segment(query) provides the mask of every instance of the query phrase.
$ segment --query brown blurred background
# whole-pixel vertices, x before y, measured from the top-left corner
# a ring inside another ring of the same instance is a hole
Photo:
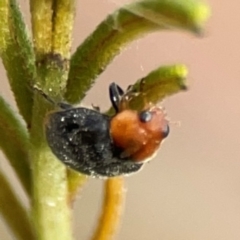
[[[155,33],[130,45],[108,68],[99,78],[97,83],[89,93],[84,103],[89,105],[92,103],[99,104],[104,111],[110,104],[108,97],[108,84],[114,80],[124,88],[160,65],[183,63],[189,67],[189,91],[178,94],[164,101],[164,105],[172,122],[170,135],[164,143],[157,157],[140,173],[126,179],[127,197],[125,212],[120,231],[117,240],[240,240],[240,234],[240,93],[240,1],[208,0],[212,7],[212,17],[208,23],[204,38],[198,38],[182,32],[165,32]],[[76,240],[88,240],[101,207],[102,180],[93,179],[86,186],[75,205],[74,231]],[[95,27],[106,16],[125,1],[119,0],[79,0],[77,5],[73,50]],[[1,94],[13,102],[6,79],[5,73],[1,65]],[[0,168],[5,168],[15,187],[19,187],[10,168],[1,156]],[[12,239],[4,223],[0,221],[0,239],[7,240]],[[22,0],[21,3],[28,21],[28,0]],[[26,200],[20,189],[21,199]]]

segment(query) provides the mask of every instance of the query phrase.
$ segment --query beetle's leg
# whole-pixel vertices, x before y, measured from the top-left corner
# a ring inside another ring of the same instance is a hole
[[[145,83],[145,78],[142,78],[140,81],[139,87],[139,91],[142,92],[143,92]]]
[[[97,105],[91,104],[92,107],[95,111],[100,112],[100,107]]]

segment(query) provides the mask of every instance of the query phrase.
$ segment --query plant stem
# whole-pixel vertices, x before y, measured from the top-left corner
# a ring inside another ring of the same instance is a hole
[[[30,0],[31,19],[32,27],[32,33],[33,35],[35,52],[37,61],[41,60],[45,55],[46,54],[50,53],[52,48],[52,16],[53,12],[52,10],[53,0]]]
[[[53,25],[53,37],[52,42],[53,40],[52,51],[56,54],[61,54],[62,58],[69,59],[70,55],[70,50],[72,42],[72,33],[73,25],[75,10],[75,0],[65,1],[67,0],[55,0],[54,7],[54,13],[55,13]]]
[[[27,239],[31,240],[35,239],[34,234],[33,227],[30,220],[28,213],[19,200],[15,193],[14,194],[15,191],[10,185],[6,178],[0,170],[0,212],[6,222],[8,226],[11,230],[15,237],[15,239],[23,240],[27,240]]]
[[[99,220],[97,229],[96,230],[92,239],[93,240],[111,240],[116,232],[118,228],[120,218],[124,202],[125,197],[124,180],[122,177],[118,177],[114,178],[110,178],[106,180],[105,185],[105,194],[104,199],[101,216]]]
[[[33,111],[31,137],[32,148],[31,153],[33,164],[34,195],[33,196],[33,214],[39,240],[72,240],[71,217],[71,208],[69,202],[67,171],[65,166],[59,161],[55,157],[49,148],[44,135],[44,123],[47,112],[51,109],[43,97],[39,95],[35,97]],[[36,0],[31,0],[31,8],[33,32],[37,62],[37,82],[46,94],[50,94],[56,101],[61,100],[62,93],[67,81],[68,69],[68,57],[70,53],[71,39],[74,9],[74,1],[70,0]],[[63,21],[68,19],[67,24]]]
[[[156,104],[161,101],[166,97],[175,94],[180,91],[187,90],[186,80],[188,73],[187,67],[181,64],[175,64],[177,65],[166,66],[162,66],[152,71],[146,76],[135,82],[130,91],[136,92],[140,92],[142,94],[139,94],[133,98],[129,100],[129,106],[133,109],[139,110],[144,108],[146,102],[151,102],[152,104]]]
[[[71,205],[74,201],[77,195],[81,189],[85,184],[88,179],[88,176],[82,174],[70,169],[68,169],[67,172],[68,180],[69,198],[69,202]]]
[[[20,119],[14,111],[10,107],[0,95],[0,130],[1,134],[0,143],[0,147],[3,152],[9,160],[10,164],[16,173],[20,180],[24,189],[29,197],[31,194],[31,184],[32,186],[30,167],[28,152],[29,146],[29,138],[28,133],[25,126],[21,123]]]
[[[41,96],[36,96],[33,114],[34,121],[32,126],[31,137],[32,148],[31,151],[31,157],[33,164],[33,168],[32,166],[34,187],[33,192],[33,216],[37,232],[38,240],[48,240],[52,239],[63,240],[72,240],[71,217],[71,211],[68,202],[68,189],[66,169],[64,165],[59,162],[53,155],[46,142],[43,131],[43,127],[44,117],[47,111],[46,107]]]
[[[79,102],[84,98],[86,93],[94,83],[99,74],[101,74],[113,59],[113,58],[117,56],[127,44],[145,35],[155,31],[170,29],[183,29],[196,34],[203,26],[208,16],[208,7],[203,3],[193,0],[184,1],[174,0],[139,0],[141,1],[136,1],[119,9],[107,17],[103,22],[98,25],[96,29],[77,49],[71,59],[71,64],[67,89],[65,96],[66,100],[71,103],[75,103]]]
[[[29,87],[29,85],[36,77],[35,58],[32,43],[29,36],[27,28],[25,24],[20,10],[15,0],[5,0],[0,2],[0,53],[4,67],[5,67],[9,82],[12,90],[20,113],[23,117],[28,127],[30,127],[31,115],[33,101],[32,92]]]

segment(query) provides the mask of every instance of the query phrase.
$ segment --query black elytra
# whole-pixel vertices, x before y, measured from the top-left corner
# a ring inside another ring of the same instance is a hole
[[[77,108],[71,107],[67,104],[57,104],[64,109],[48,114],[45,127],[46,137],[49,146],[58,159],[71,168],[81,173],[95,177],[111,177],[130,174],[138,171],[142,168],[143,164],[134,162],[129,159],[125,159],[121,158],[121,153],[124,151],[115,146],[111,138],[110,129],[110,125],[111,117],[91,109],[81,107]],[[123,94],[123,91],[117,84],[113,83],[109,86],[110,99],[115,110],[118,111],[118,104]]]

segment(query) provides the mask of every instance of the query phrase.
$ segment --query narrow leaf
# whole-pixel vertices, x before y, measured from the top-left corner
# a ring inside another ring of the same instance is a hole
[[[208,7],[202,3],[195,0],[182,1],[176,0],[142,0],[123,7],[107,17],[96,29],[77,49],[71,59],[69,78],[67,87],[67,91],[65,95],[66,100],[71,103],[76,103],[81,101],[98,76],[107,66],[113,59],[128,43],[149,33],[155,31],[167,29],[183,29],[195,33],[199,33],[208,17],[209,13]]]
[[[167,66],[162,66],[151,72],[145,77],[139,80],[132,86],[131,91],[134,92],[140,92],[140,94],[135,95],[129,102],[130,107],[134,109],[142,109],[146,102],[156,104],[162,100],[166,97],[176,93],[180,91],[187,90],[186,79],[188,71],[184,65],[177,64],[179,65]]]
[[[70,54],[72,39],[72,34],[73,24],[75,12],[75,0],[68,1],[64,0],[57,0],[54,2],[54,6],[53,11],[54,11],[53,34],[53,47],[52,52],[56,54],[60,54],[63,58],[67,60],[70,58]]]
[[[53,11],[52,9],[54,0],[30,0],[31,21],[32,27],[32,31],[34,43],[34,47],[36,55],[36,61],[38,62],[42,61],[44,56],[52,51],[52,33],[53,25],[52,27],[53,21],[52,23],[53,15]]]
[[[21,122],[19,118],[1,96],[0,98],[0,130],[1,134],[0,141],[0,147],[3,152],[6,156],[9,161],[11,166],[12,166],[20,180],[26,192],[30,195],[31,189],[31,178],[30,165],[28,157],[29,143],[29,137],[25,126]]]
[[[15,0],[5,0],[2,2],[1,0],[0,17],[0,55],[7,73],[8,78],[18,107],[21,115],[22,115],[28,126],[30,126],[32,107],[33,102],[31,90],[29,88],[29,84],[34,80],[36,75],[35,68],[35,59],[31,42],[24,22],[20,11],[17,5]]]
[[[0,190],[1,188],[0,195],[0,213],[4,219],[7,225],[10,229],[14,235],[14,239],[24,240],[29,239],[33,240],[35,239],[33,229],[33,227],[28,213],[21,203],[16,195],[14,190],[13,189],[10,185],[6,178],[3,174],[1,170],[0,173]]]

